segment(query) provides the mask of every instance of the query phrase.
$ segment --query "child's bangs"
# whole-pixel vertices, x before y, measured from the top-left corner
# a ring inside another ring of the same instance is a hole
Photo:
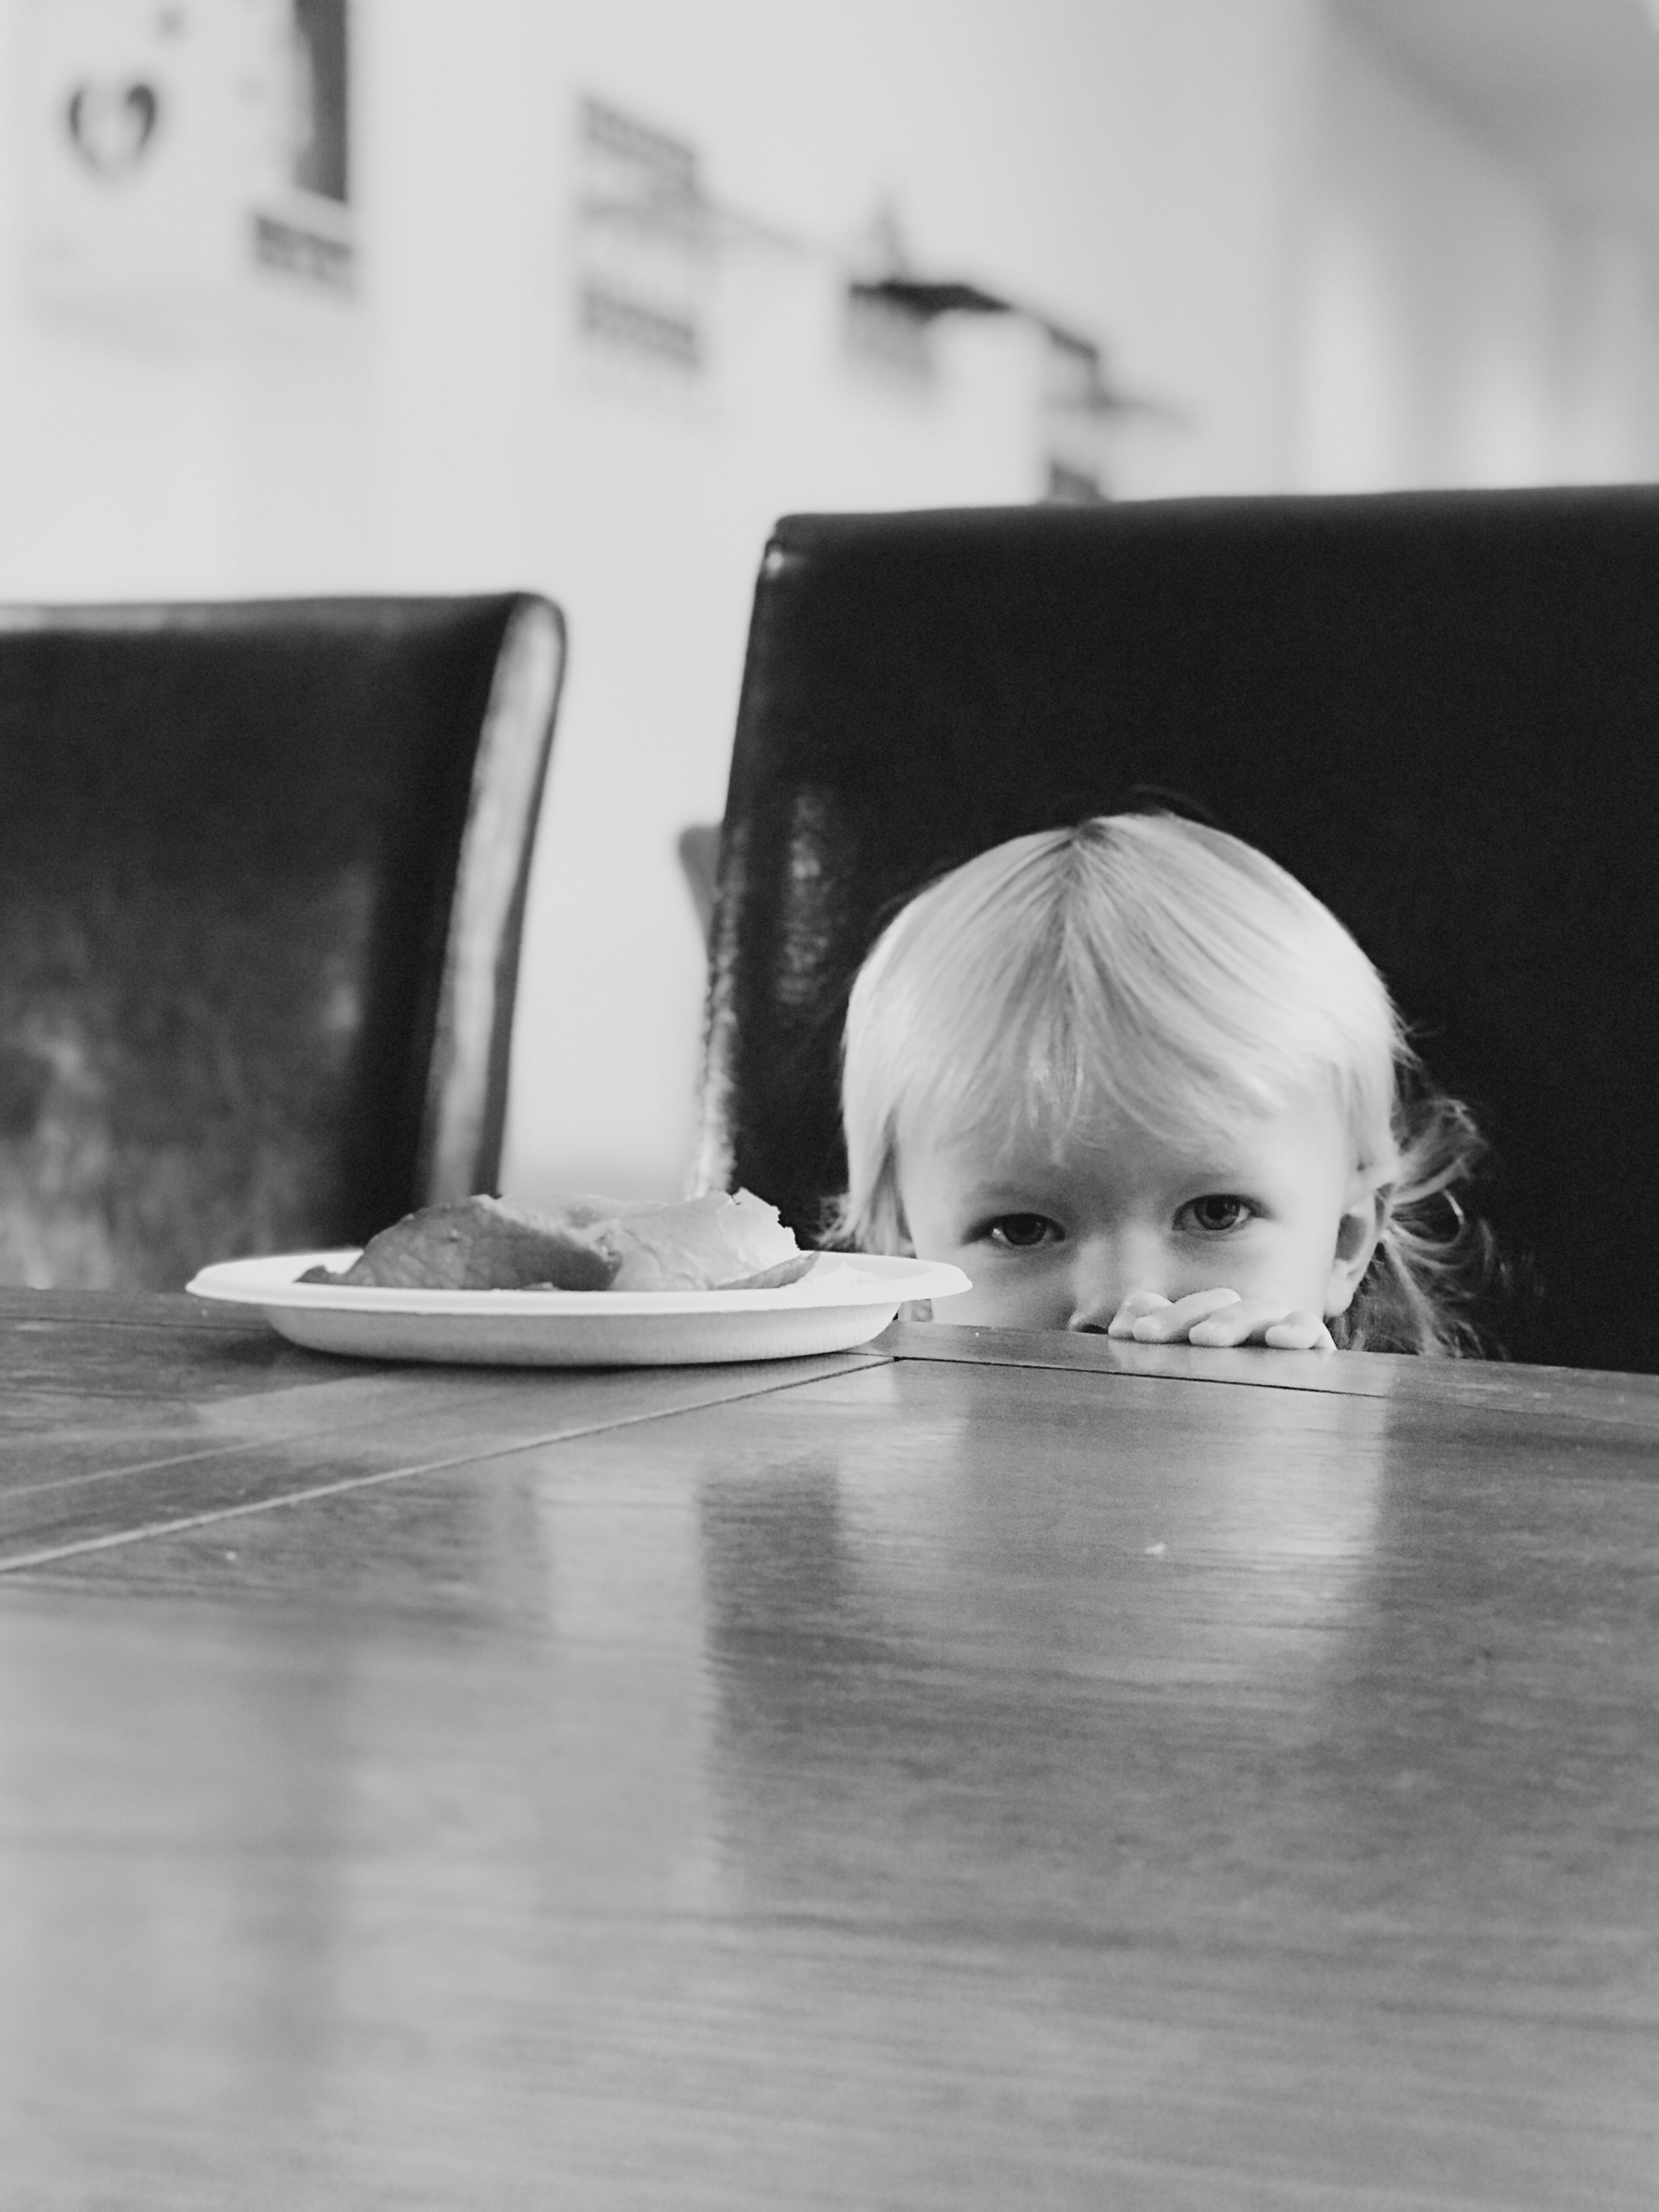
[[[1347,932],[1310,892],[1265,856],[1216,831],[1146,817],[1115,823],[1109,846],[1081,837],[1064,914],[1064,949],[1054,1003],[1081,1112],[1091,1087],[1144,1127],[1198,1141],[1224,1134],[1238,1116],[1278,1111],[1313,1088],[1328,1085],[1362,1159],[1388,1156],[1399,1027],[1382,979]]]
[[[1223,859],[1151,820],[1127,824],[1106,850],[1080,835],[1022,883],[1003,884],[1000,927],[975,926],[965,914],[941,943],[926,993],[914,1000],[901,1122],[997,1133],[1022,1127],[1067,1136],[1122,1118],[1194,1147],[1223,1138],[1239,1118],[1278,1110],[1313,1085],[1328,1082],[1362,1152],[1386,1152],[1397,1040],[1392,1011],[1379,977],[1342,927],[1294,881],[1253,853],[1249,874],[1233,860],[1233,840]]]
[[[956,994],[941,994],[913,1039],[915,1074],[900,1109],[900,1130],[955,1130],[1000,1139],[1028,1131],[1052,1139],[1069,1139],[1125,1119],[1195,1148],[1218,1139],[1239,1119],[1278,1107],[1308,1080],[1308,1065],[1265,1066],[1249,1028],[1249,1009],[1234,1006],[1233,1036],[1219,1034],[1216,1016],[1175,995],[1150,1008],[1123,990],[1121,976],[1096,976],[1083,988],[1076,976],[1033,961],[1012,974],[980,973],[971,1007]]]

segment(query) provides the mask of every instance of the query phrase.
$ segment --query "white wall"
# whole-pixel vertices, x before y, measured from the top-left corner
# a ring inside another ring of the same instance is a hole
[[[1000,286],[1109,341],[1117,380],[1184,406],[1188,427],[1132,430],[1110,457],[1116,489],[1131,495],[1652,472],[1655,323],[1644,264],[1628,240],[1574,234],[1450,116],[1343,33],[1324,33],[1322,0],[357,0],[358,179],[369,281],[355,310],[273,313],[253,331],[167,338],[73,325],[31,303],[15,170],[0,164],[0,596],[34,598],[535,586],[567,608],[573,653],[526,945],[506,1182],[515,1192],[673,1190],[689,1165],[702,952],[672,848],[679,827],[720,813],[753,577],[771,521],[789,509],[1025,500],[1038,489],[1042,457],[1030,342],[1002,327],[948,330],[932,397],[854,373],[842,347],[838,262],[890,202],[924,270]],[[697,143],[712,191],[821,249],[732,258],[714,287],[711,373],[684,396],[598,374],[572,335],[574,123],[580,94],[597,94]],[[21,0],[0,0],[0,100],[16,87]]]
[[[1633,237],[1572,218],[1431,91],[1335,22],[1326,30],[1299,317],[1299,377],[1294,481],[1301,489],[1336,490],[1644,479],[1659,476],[1659,310],[1650,258]]]

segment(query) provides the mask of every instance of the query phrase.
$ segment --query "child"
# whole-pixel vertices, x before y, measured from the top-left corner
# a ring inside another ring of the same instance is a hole
[[[836,1242],[957,1263],[975,1285],[948,1308],[951,1322],[1098,1331],[1149,1342],[1455,1352],[1481,1348],[1457,1305],[1481,1254],[1453,1194],[1482,1148],[1466,1109],[1425,1089],[1379,975],[1329,910],[1267,856],[1229,835],[1171,815],[1123,813],[1016,839],[981,854],[919,893],[886,928],[856,978],[847,1024],[842,1099],[850,1178]]]

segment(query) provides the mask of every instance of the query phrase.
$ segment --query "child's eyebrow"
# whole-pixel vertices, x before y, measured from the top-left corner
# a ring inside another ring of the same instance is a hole
[[[1024,1197],[1037,1189],[1048,1191],[1068,1188],[1074,1180],[1058,1170],[1021,1175],[1017,1177],[990,1179],[965,1183],[961,1187],[965,1194],[978,1199],[989,1200]]]
[[[1054,1183],[992,1183],[963,1192],[963,1212],[970,1214],[1050,1214],[1068,1211],[1068,1189]]]
[[[957,1193],[953,1201],[957,1211],[963,1215],[990,1216],[1004,1213],[1048,1212],[1056,1201],[1054,1194],[1024,1186],[965,1186]]]

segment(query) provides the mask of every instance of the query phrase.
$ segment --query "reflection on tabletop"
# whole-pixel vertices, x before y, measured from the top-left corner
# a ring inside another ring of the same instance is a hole
[[[58,2154],[143,2204],[537,2203],[550,2171],[593,2203],[1077,2204],[1335,2203],[1638,2204],[1651,2179],[1652,1888],[1650,1685],[1631,1609],[1654,1541],[1627,1438],[1467,1406],[914,1360],[846,1370],[104,1549],[9,1578],[0,1609],[0,1769],[7,1785],[0,2068],[32,2113],[31,2171]],[[488,1434],[481,1376],[458,1400]]]

